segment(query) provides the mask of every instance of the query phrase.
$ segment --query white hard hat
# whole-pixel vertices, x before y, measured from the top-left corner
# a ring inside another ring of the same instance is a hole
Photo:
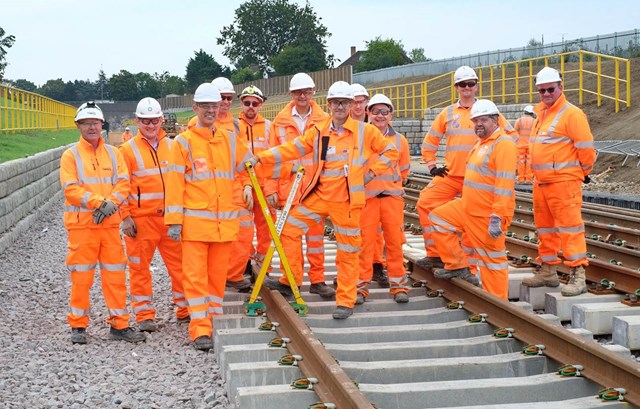
[[[156,99],[150,97],[146,97],[139,101],[136,110],[135,115],[139,118],[153,118],[162,117],[163,113],[161,107],[159,103]]]
[[[384,95],[382,94],[375,94],[369,101],[367,105],[367,110],[368,110],[373,106],[377,104],[382,104],[386,105],[393,111],[394,107],[390,99]]]
[[[292,91],[303,89],[311,88],[315,88],[315,84],[312,78],[308,74],[304,73],[297,73],[291,78],[289,90]]]
[[[476,101],[473,105],[471,109],[470,118],[471,119],[482,116],[499,114],[499,111],[496,105],[492,101],[484,99],[481,99]]]
[[[212,84],[216,86],[218,89],[220,93],[231,93],[235,94],[235,89],[234,91],[233,85],[230,80],[224,77],[216,77],[212,82]]]
[[[540,70],[536,76],[536,85],[562,81],[561,75],[556,69],[549,67],[545,67]]]
[[[357,96],[364,96],[368,98],[369,94],[366,88],[360,84],[356,83],[352,83],[351,86],[353,91],[354,97]]]
[[[351,85],[344,81],[337,81],[330,86],[328,90],[327,96],[327,100],[338,98],[342,98],[349,99],[353,100],[354,98],[353,89],[352,91]]]
[[[533,108],[533,106],[532,105],[528,105],[524,107],[524,112],[527,113],[533,114],[534,113]]]
[[[243,89],[239,96],[240,101],[241,100],[245,97],[252,96],[250,97],[255,97],[263,101],[267,99],[259,88],[253,85],[251,85],[247,87]]]
[[[199,85],[195,92],[194,97],[194,102],[220,102],[222,98],[220,92],[216,86],[211,83],[204,83]]]
[[[472,79],[478,80],[478,77],[476,73],[471,67],[467,66],[461,66],[455,71],[454,76],[454,84],[457,84],[459,82]]]
[[[131,128],[127,127],[126,126],[125,131],[130,131],[130,129]]]
[[[83,103],[77,110],[74,121],[77,122],[83,119],[98,119],[104,122],[104,116],[100,108],[92,101],[88,101],[90,102]]]

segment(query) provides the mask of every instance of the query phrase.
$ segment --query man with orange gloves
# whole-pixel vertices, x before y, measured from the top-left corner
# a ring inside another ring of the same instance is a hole
[[[313,128],[316,123],[327,118],[327,114],[312,100],[316,89],[313,79],[307,73],[296,73],[290,81],[290,94],[292,101],[283,108],[273,120],[269,134],[270,138],[270,146],[277,146],[293,140],[307,131]],[[311,283],[309,292],[317,294],[324,298],[332,298],[335,294],[335,290],[326,285],[324,271],[324,217],[316,224],[310,226],[304,233],[307,246],[306,254],[310,267],[307,273]],[[305,180],[312,177],[309,171],[313,165],[313,155],[310,153],[297,160],[292,161],[283,166],[276,167],[274,177],[278,177],[278,206],[283,207],[292,187],[297,168],[301,165],[308,171],[304,175]],[[297,251],[300,255],[296,259],[301,261],[300,269],[303,268],[302,243],[300,239]],[[288,257],[290,264],[292,257]]]
[[[305,180],[297,206],[292,209],[281,235],[282,242],[298,287],[302,284],[302,263],[299,246],[301,236],[311,227],[329,215],[334,226],[337,243],[338,274],[337,307],[333,314],[333,319],[345,319],[352,315],[357,293],[356,286],[358,278],[358,256],[361,244],[360,225],[361,211],[365,204],[365,184],[394,165],[398,158],[398,150],[374,126],[353,120],[348,116],[354,96],[350,84],[340,80],[329,87],[327,98],[332,116],[315,124],[313,128],[291,141],[258,154],[251,159],[252,164],[259,162],[268,165],[277,164],[312,154],[313,164],[308,168],[310,178]],[[286,278],[282,277],[279,281],[268,280],[265,285],[286,295],[293,294]],[[368,159],[375,153],[380,155],[375,163],[370,163],[370,169],[365,172]]]
[[[372,264],[378,243],[378,229],[381,225],[387,253],[388,279],[390,286],[390,292],[396,302],[405,303],[409,301],[408,294],[407,279],[403,262],[402,246],[404,241],[403,182],[407,178],[410,167],[409,145],[405,137],[394,130],[390,123],[393,113],[393,104],[387,97],[381,94],[377,94],[372,97],[367,106],[367,110],[370,123],[380,130],[384,137],[399,150],[399,159],[396,164],[377,176],[365,186],[366,203],[362,211],[360,226],[361,226],[362,243],[359,259],[360,266],[356,304],[362,304],[369,295],[369,285],[374,275]],[[365,172],[367,172],[370,164],[375,164],[378,156],[374,153],[368,160]]]
[[[461,66],[454,72],[454,84],[459,95],[459,101],[443,109],[435,119],[425,137],[421,147],[422,156],[433,179],[420,193],[417,208],[420,222],[422,227],[427,257],[417,261],[418,265],[426,269],[442,268],[444,265],[439,255],[432,236],[433,226],[429,218],[429,213],[435,208],[452,200],[462,193],[466,162],[469,152],[474,146],[478,139],[474,131],[474,126],[470,118],[471,108],[476,100],[478,77],[475,71],[471,67]],[[445,166],[436,166],[436,155],[442,138],[446,138]],[[498,126],[509,134],[515,137],[515,130],[503,116],[498,115]]]
[[[532,183],[531,161],[529,151],[529,139],[535,116],[532,105],[525,106],[523,115],[515,121],[514,127],[518,135],[516,145],[518,154],[517,171],[517,177],[516,181],[519,183]]]
[[[190,316],[189,333],[196,349],[207,350],[212,349],[212,316],[222,314],[222,304],[232,244],[237,238],[239,230],[239,220],[236,208],[232,201],[234,182],[237,175],[243,186],[243,199],[248,208],[253,208],[252,189],[243,164],[252,157],[247,147],[223,129],[214,126],[221,97],[216,85],[205,83],[196,88],[193,107],[198,119],[197,123],[175,138],[171,146],[170,171],[167,176],[165,222],[169,227],[167,234],[171,239],[182,242],[184,289]]]
[[[189,315],[183,289],[182,253],[181,244],[167,237],[168,227],[164,224],[165,181],[170,162],[170,148],[172,141],[162,129],[163,113],[160,104],[153,98],[147,97],[139,101],[135,112],[138,134],[128,142],[119,147],[128,168],[131,185],[131,191],[121,207],[122,224],[130,274],[130,299],[138,326],[140,331],[152,332],[158,330],[155,321],[156,314],[152,304],[153,299],[152,278],[150,267],[156,248],[159,250],[171,278],[173,303],[177,306],[176,315],[178,320],[187,320]]]
[[[121,137],[121,144],[123,144],[133,138],[133,134],[131,132],[129,127],[126,127],[124,132]]]
[[[99,261],[103,294],[109,315],[110,333],[112,338],[135,343],[146,340],[146,335],[129,327],[129,315],[126,305],[126,290],[125,257],[119,233],[120,216],[118,208],[128,195],[130,187],[127,169],[122,156],[117,149],[105,143],[101,136],[101,130],[104,117],[99,107],[92,101],[79,106],[74,120],[81,134],[80,140],[62,154],[60,165],[60,179],[65,198],[64,211],[64,225],[68,232],[68,253],[66,263],[71,279],[70,312],[66,318],[72,328],[71,343],[76,344],[87,344],[86,328],[89,321],[90,303],[90,290],[93,283],[96,265]]]
[[[540,271],[533,278],[523,280],[523,285],[533,287],[545,285],[555,287],[559,285],[556,266],[563,261],[557,256],[561,249],[565,264],[570,268],[570,282],[560,292],[565,296],[574,296],[586,292],[586,273],[584,267],[588,265],[584,227],[581,213],[582,197],[581,183],[590,183],[589,174],[592,170],[596,157],[592,135],[587,118],[583,111],[568,102],[563,92],[562,78],[558,70],[545,66],[536,76],[536,85],[542,101],[533,108],[538,117],[533,124],[530,143],[531,165],[534,177],[533,196],[533,209],[538,238],[540,242],[538,246],[539,260],[543,263]]]
[[[458,239],[460,233],[465,233],[473,254],[468,261],[479,267],[483,289],[503,299],[508,299],[508,264],[505,241],[505,232],[513,217],[515,205],[515,190],[516,148],[512,137],[499,127],[499,112],[494,103],[488,100],[477,100],[471,109],[470,118],[474,125],[476,134],[479,139],[469,154],[464,175],[464,184],[461,198],[453,200],[433,210],[429,216],[434,228],[432,236],[437,250],[445,265],[445,269],[435,269],[434,277],[450,279],[456,277],[477,284],[478,278],[469,271],[467,259]]]

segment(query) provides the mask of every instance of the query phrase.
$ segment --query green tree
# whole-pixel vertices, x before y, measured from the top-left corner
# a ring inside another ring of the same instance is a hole
[[[37,92],[38,88],[37,85],[32,82],[25,79],[20,79],[12,81],[8,81],[11,86],[25,91],[32,92]]]
[[[148,73],[140,72],[134,75],[136,82],[136,86],[138,93],[136,99],[140,99],[145,97],[160,98],[161,94],[161,87],[159,81],[150,74]]]
[[[367,48],[363,53],[362,59],[353,67],[355,72],[367,71],[406,64],[404,48],[401,42],[391,39],[382,40],[380,35],[373,40],[366,42]]]
[[[248,0],[235,10],[235,18],[231,25],[223,27],[217,40],[217,44],[224,46],[224,55],[237,67],[245,67],[252,63],[256,63],[260,68],[262,72],[268,71],[272,63],[273,57],[278,55],[288,46],[298,46],[304,44],[312,44],[318,47],[328,66],[333,65],[333,55],[326,56],[326,39],[331,35],[308,2],[303,7],[291,3],[287,0]],[[244,56],[253,56],[249,60]]]
[[[8,63],[4,62],[7,51],[7,49],[12,47],[15,41],[15,35],[5,35],[6,33],[4,29],[0,26],[0,80],[3,80],[4,71]]]
[[[49,80],[39,88],[38,92],[43,95],[52,99],[56,100],[61,101],[65,99],[66,89],[65,90],[66,85],[64,81],[60,78],[53,80],[54,79]]]
[[[409,58],[415,63],[432,61],[432,59],[425,56],[425,51],[423,47],[419,47],[421,48],[416,48],[412,49],[409,53]]]
[[[96,83],[96,89],[98,93],[94,98],[101,100],[109,99],[109,82],[104,71],[101,68],[98,74],[98,79]]]
[[[133,101],[138,99],[138,92],[136,76],[126,70],[122,70],[118,73],[113,75],[109,80],[109,88],[111,97],[117,101]]]
[[[189,59],[186,69],[185,79],[186,79],[189,91],[193,92],[202,83],[211,81],[215,78],[221,76],[229,76],[230,74],[228,67],[223,68],[221,65],[216,62],[212,55],[208,54],[201,49],[195,53],[195,57]]]
[[[294,74],[298,72],[311,72],[326,69],[327,67],[324,56],[317,48],[310,44],[303,44],[301,45],[285,47],[278,55],[273,58],[271,63],[277,75],[287,75]]]
[[[187,89],[187,85],[186,81],[182,78],[178,76],[174,75],[168,75],[164,80],[164,93],[163,97],[169,94],[174,94],[181,95],[185,94]]]
[[[247,67],[237,70],[231,75],[230,79],[233,84],[240,84],[246,82],[252,81],[257,79],[261,79],[263,77],[259,73],[255,73],[251,68]]]

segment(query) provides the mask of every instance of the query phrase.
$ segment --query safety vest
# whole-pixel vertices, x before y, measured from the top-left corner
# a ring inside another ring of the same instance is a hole
[[[372,197],[381,196],[404,196],[404,190],[401,183],[407,178],[410,168],[410,159],[409,146],[405,137],[401,134],[396,132],[394,128],[389,125],[385,137],[394,144],[399,151],[399,157],[397,164],[376,177],[365,186],[367,199]],[[369,158],[368,163],[375,163],[379,154],[374,154]],[[366,166],[365,172],[369,170],[369,166]]]
[[[550,108],[542,102],[535,106],[534,110],[538,116],[534,123],[530,143],[531,166],[534,176],[535,182],[539,184],[573,180],[581,180],[591,172],[596,156],[592,135],[587,118],[583,111],[568,102],[563,93]]]
[[[531,132],[534,121],[534,118],[530,115],[526,115],[526,114],[516,120],[514,127],[517,133],[516,148],[524,148],[528,147]]]
[[[81,137],[78,142],[64,152],[60,162],[60,179],[65,198],[64,209],[64,225],[68,229],[118,227],[121,221],[121,217],[119,211],[107,218],[99,225],[93,222],[93,213],[102,203],[106,198],[118,206],[128,197],[130,187],[128,171],[123,158],[117,148],[107,144],[100,138],[98,142],[98,147],[94,149],[92,145]]]

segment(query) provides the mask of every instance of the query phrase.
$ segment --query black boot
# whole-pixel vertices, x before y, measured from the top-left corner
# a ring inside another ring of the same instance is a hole
[[[388,277],[386,272],[383,268],[383,265],[380,263],[373,263],[373,281],[376,281],[380,287],[387,288],[389,288],[389,282]]]

